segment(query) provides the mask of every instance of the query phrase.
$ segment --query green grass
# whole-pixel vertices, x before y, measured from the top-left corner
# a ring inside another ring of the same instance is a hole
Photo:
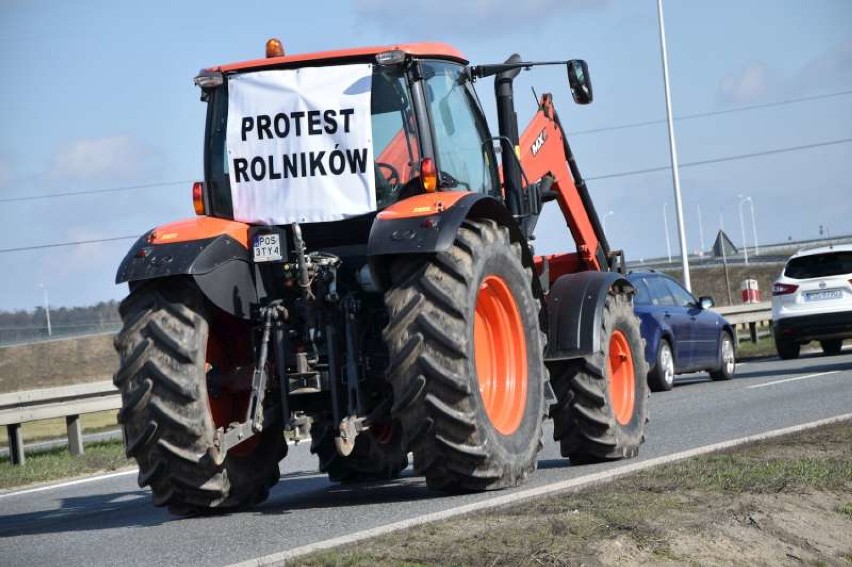
[[[106,471],[113,471],[131,466],[132,462],[126,459],[122,442],[116,441],[111,442],[93,442],[84,446],[84,455],[72,457],[66,448],[60,448],[27,455],[24,466],[11,465],[9,457],[0,457],[0,489],[8,489],[34,483],[45,482]]]
[[[774,356],[777,354],[773,337],[771,335],[760,337],[757,343],[752,342],[747,338],[738,344],[737,351],[737,356],[739,360],[768,356]]]

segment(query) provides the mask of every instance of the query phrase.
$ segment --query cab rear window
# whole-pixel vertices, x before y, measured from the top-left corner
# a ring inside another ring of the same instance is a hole
[[[791,278],[802,279],[838,276],[852,273],[852,252],[838,251],[804,256],[791,259],[785,267],[784,275]]]

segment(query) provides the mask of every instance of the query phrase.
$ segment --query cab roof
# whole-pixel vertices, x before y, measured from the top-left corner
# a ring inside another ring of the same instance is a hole
[[[298,63],[323,62],[334,60],[361,59],[387,51],[398,50],[415,57],[431,57],[450,60],[464,64],[468,63],[467,58],[457,49],[447,44],[438,42],[413,43],[344,49],[258,59],[213,67],[207,70],[215,72],[222,72],[245,71],[253,69],[260,69]]]

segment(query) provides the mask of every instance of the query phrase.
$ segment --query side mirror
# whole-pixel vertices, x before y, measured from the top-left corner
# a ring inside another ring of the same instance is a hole
[[[593,99],[592,87],[588,71],[587,63],[583,60],[577,59],[568,61],[567,68],[570,89],[575,103],[583,105],[591,103]]]
[[[708,296],[703,296],[699,298],[699,305],[703,310],[707,310],[715,306],[715,303],[712,297]]]

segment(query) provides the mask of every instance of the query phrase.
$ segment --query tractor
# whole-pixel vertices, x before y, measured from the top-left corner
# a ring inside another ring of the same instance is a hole
[[[618,269],[624,255],[610,248],[549,93],[542,95],[529,126],[519,135],[513,88],[518,73],[542,65],[564,66],[575,103],[591,103],[592,86],[584,60],[533,62],[514,55],[501,64],[472,65],[457,49],[442,43],[420,43],[290,55],[272,38],[265,58],[204,69],[194,78],[207,109],[203,180],[191,186],[196,217],[154,228],[138,238],[118,268],[116,283],[129,283],[129,294],[119,307],[124,326],[114,340],[121,362],[113,380],[123,396],[120,412],[127,456],[138,461],[140,486],[150,486],[154,504],[177,514],[198,514],[249,507],[263,501],[279,478],[279,463],[286,455],[288,433],[310,423],[311,450],[332,482],[393,479],[409,466],[432,488],[441,491],[479,491],[518,486],[535,470],[545,419],[549,417],[563,456],[577,463],[634,457],[644,439],[648,393],[642,340],[632,306],[633,288]],[[573,251],[535,256],[532,244],[543,205],[554,200],[567,222],[565,234],[547,234],[549,240],[573,240]],[[499,135],[492,136],[473,84],[493,76]]]

